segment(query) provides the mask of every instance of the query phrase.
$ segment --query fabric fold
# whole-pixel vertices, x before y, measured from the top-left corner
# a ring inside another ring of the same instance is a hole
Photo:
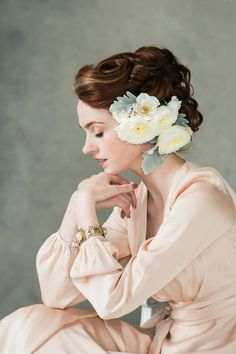
[[[142,305],[145,300],[159,291],[186,268],[210,245],[221,236],[225,234],[235,223],[235,210],[233,206],[232,199],[228,194],[224,194],[213,184],[202,180],[200,175],[191,184],[186,180],[186,189],[183,181],[180,186],[181,190],[169,211],[166,215],[158,232],[154,237],[144,241],[140,246],[137,254],[131,257],[125,268],[121,268],[113,255],[113,251],[103,240],[95,239],[83,243],[83,252],[78,254],[72,266],[70,275],[76,287],[93,305],[97,312],[102,318],[107,319],[120,317]],[[100,287],[100,296],[98,297],[96,291]],[[187,252],[183,252],[183,245],[185,245]],[[99,265],[98,271],[95,264]],[[86,275],[83,274],[86,268]],[[204,219],[204,223],[199,222]],[[90,260],[92,260],[92,270]],[[131,236],[135,238],[136,234]]]
[[[95,237],[84,242],[80,248],[72,248],[55,233],[48,238],[38,251],[36,263],[43,303],[47,306],[41,304],[28,306],[16,311],[0,322],[1,346],[6,353],[13,354],[16,347],[22,353],[31,354],[39,348],[46,348],[51,338],[57,354],[63,348],[57,343],[58,337],[65,346],[66,351],[70,352],[72,345],[82,352],[89,342],[96,352],[97,345],[86,333],[86,328],[92,328],[89,317],[102,317],[96,319],[97,327],[101,329],[103,323],[113,338],[123,353],[138,353],[139,343],[145,343],[143,351],[147,354],[173,353],[234,354],[236,349],[235,312],[236,305],[235,292],[236,279],[235,275],[236,215],[236,197],[233,191],[218,172],[208,167],[203,168],[187,162],[178,172],[171,187],[165,206],[162,224],[154,237],[146,239],[147,213],[147,191],[145,185],[141,183],[136,193],[138,202],[138,209],[132,210],[131,219],[123,220],[120,216],[120,208],[114,208],[112,213],[104,224],[108,229],[107,239]],[[139,328],[122,322],[122,331],[118,318],[137,308],[150,296],[168,303],[165,307],[155,314]],[[70,307],[87,299],[94,306],[94,310],[83,310]],[[9,334],[9,329],[18,335],[14,342]],[[85,326],[78,337],[79,327],[83,318]],[[128,327],[134,336],[137,340],[129,340]],[[111,346],[103,353],[115,353]],[[153,338],[148,337],[154,331]],[[65,338],[69,333],[70,339]]]

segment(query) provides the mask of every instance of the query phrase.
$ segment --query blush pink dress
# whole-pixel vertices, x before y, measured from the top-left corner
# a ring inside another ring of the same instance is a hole
[[[163,221],[155,237],[146,238],[147,200],[147,189],[142,182],[136,192],[139,206],[132,211],[132,217],[127,220],[121,219],[119,209],[115,208],[105,224],[108,229],[108,236],[106,240],[100,237],[91,238],[82,244],[80,248],[73,248],[56,233],[52,234],[39,249],[36,262],[43,304],[30,305],[17,310],[0,321],[0,354],[50,354],[105,354],[109,353],[144,354],[236,354],[236,196],[222,176],[213,168],[199,166],[187,160],[177,172],[172,184],[165,204]],[[149,296],[167,304],[140,327],[123,321],[118,318],[141,306]],[[87,299],[92,303],[94,309],[79,309],[72,306]]]

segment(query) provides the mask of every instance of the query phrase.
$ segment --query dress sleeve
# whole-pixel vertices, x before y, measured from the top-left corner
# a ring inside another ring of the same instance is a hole
[[[41,293],[42,302],[49,307],[63,309],[82,302],[86,300],[86,296],[81,293],[72,280],[70,274],[71,267],[79,251],[80,250],[76,247],[71,248],[69,243],[63,240],[58,231],[47,238],[40,248],[36,257],[36,265]],[[109,236],[109,243],[116,251],[118,261],[123,262],[130,253],[129,245],[127,239],[126,224],[124,220],[119,217],[119,209],[115,207],[107,221],[103,225],[107,227]]]
[[[42,245],[39,250],[36,257],[36,265],[41,293],[42,302],[47,306],[53,308],[58,308],[62,309],[87,300],[74,285],[69,274],[71,265],[76,256],[76,252],[79,252],[74,248],[70,248],[69,243],[62,240],[58,232],[51,234]]]
[[[100,237],[94,237],[87,240],[81,245],[80,250],[72,266],[70,274],[75,285],[90,301],[101,318],[106,319],[118,318],[132,311],[142,304],[145,300],[158,292],[182,271],[203,251],[215,240],[226,232],[235,222],[235,210],[230,195],[223,192],[213,185],[204,181],[200,181],[191,184],[177,197],[171,209],[165,218],[155,237],[149,238],[141,244],[137,254],[131,257],[125,268],[118,263],[118,249],[113,248],[110,242]]]

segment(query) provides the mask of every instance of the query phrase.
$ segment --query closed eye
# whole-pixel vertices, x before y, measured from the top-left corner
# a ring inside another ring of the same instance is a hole
[[[95,134],[96,135],[94,136],[99,138],[103,136],[103,132]]]

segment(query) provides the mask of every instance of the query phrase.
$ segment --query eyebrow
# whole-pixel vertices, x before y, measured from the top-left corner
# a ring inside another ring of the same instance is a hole
[[[105,122],[97,121],[93,121],[88,123],[87,123],[84,128],[87,129],[92,125],[95,124],[105,124]],[[80,124],[78,124],[80,128],[84,129],[83,128]]]

